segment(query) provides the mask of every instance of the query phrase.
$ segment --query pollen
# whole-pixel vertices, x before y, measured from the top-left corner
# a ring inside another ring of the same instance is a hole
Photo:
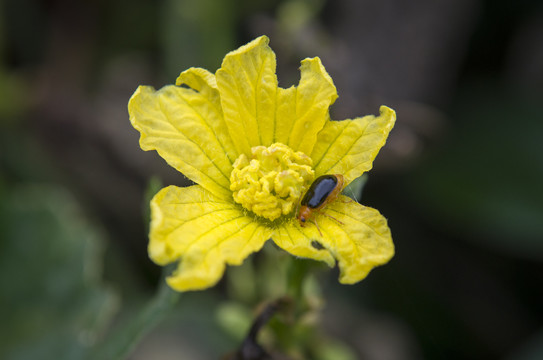
[[[234,200],[248,210],[259,216],[272,221],[291,213],[295,208],[300,198],[309,187],[314,178],[311,158],[302,152],[296,152],[288,146],[281,143],[275,143],[270,146],[256,146],[252,148],[250,158],[245,154],[241,154],[234,163],[230,178],[230,188],[233,193]]]

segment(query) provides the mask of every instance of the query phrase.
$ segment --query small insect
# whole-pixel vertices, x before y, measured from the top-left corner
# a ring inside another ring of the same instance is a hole
[[[315,219],[313,219],[313,213],[321,213],[320,210],[328,204],[336,199],[343,189],[344,183],[344,177],[340,174],[336,174],[332,175],[324,175],[319,177],[313,182],[308,190],[303,197],[300,203],[300,207],[297,218],[303,228],[307,221],[312,219],[318,230],[322,237],[322,234]],[[327,214],[322,213],[322,214],[327,216],[341,224],[344,224],[342,222]]]

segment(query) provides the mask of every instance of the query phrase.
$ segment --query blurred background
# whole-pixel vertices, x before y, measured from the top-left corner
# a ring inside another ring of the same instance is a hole
[[[204,292],[183,294],[175,306],[159,318],[148,315],[162,310],[153,297],[160,284],[161,269],[147,258],[148,197],[163,184],[186,185],[186,180],[153,152],[140,151],[137,132],[129,125],[126,102],[140,83],[160,87],[173,83],[180,72],[194,65],[216,71],[226,53],[260,35],[267,34],[277,55],[280,86],[297,84],[300,59],[319,55],[338,88],[339,98],[331,110],[334,120],[376,113],[381,103],[396,109],[399,121],[377,159],[364,188],[361,203],[377,208],[388,218],[397,250],[395,258],[354,287],[337,284],[337,270],[323,272],[320,279],[326,301],[322,330],[349,345],[359,359],[382,360],[439,359],[543,360],[543,2],[535,0],[263,0],[113,0],[109,1],[29,0],[2,0],[0,8],[0,349],[0,359],[86,359],[95,345],[115,336],[140,336],[143,342],[129,346],[129,359],[215,359],[239,345],[239,339],[227,333],[215,313],[229,296],[228,277],[216,287]],[[149,323],[147,331],[122,330],[126,321]]]

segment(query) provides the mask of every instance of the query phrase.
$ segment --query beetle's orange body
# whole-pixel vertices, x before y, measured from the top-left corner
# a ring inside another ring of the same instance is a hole
[[[340,174],[336,174],[332,175],[325,175],[321,176],[314,181],[302,199],[297,217],[302,227],[305,225],[305,222],[312,219],[315,212],[318,212],[328,204],[336,199],[343,189],[344,183],[344,177]],[[320,233],[317,223],[313,220],[319,231]],[[334,219],[332,216],[326,215],[328,216]]]

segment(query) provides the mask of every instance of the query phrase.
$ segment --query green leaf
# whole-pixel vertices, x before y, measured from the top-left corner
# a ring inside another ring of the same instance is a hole
[[[368,179],[368,175],[369,174],[365,173],[352,181],[350,184],[346,186],[342,193],[343,194],[351,198],[356,201],[360,202],[362,198],[363,190]]]

